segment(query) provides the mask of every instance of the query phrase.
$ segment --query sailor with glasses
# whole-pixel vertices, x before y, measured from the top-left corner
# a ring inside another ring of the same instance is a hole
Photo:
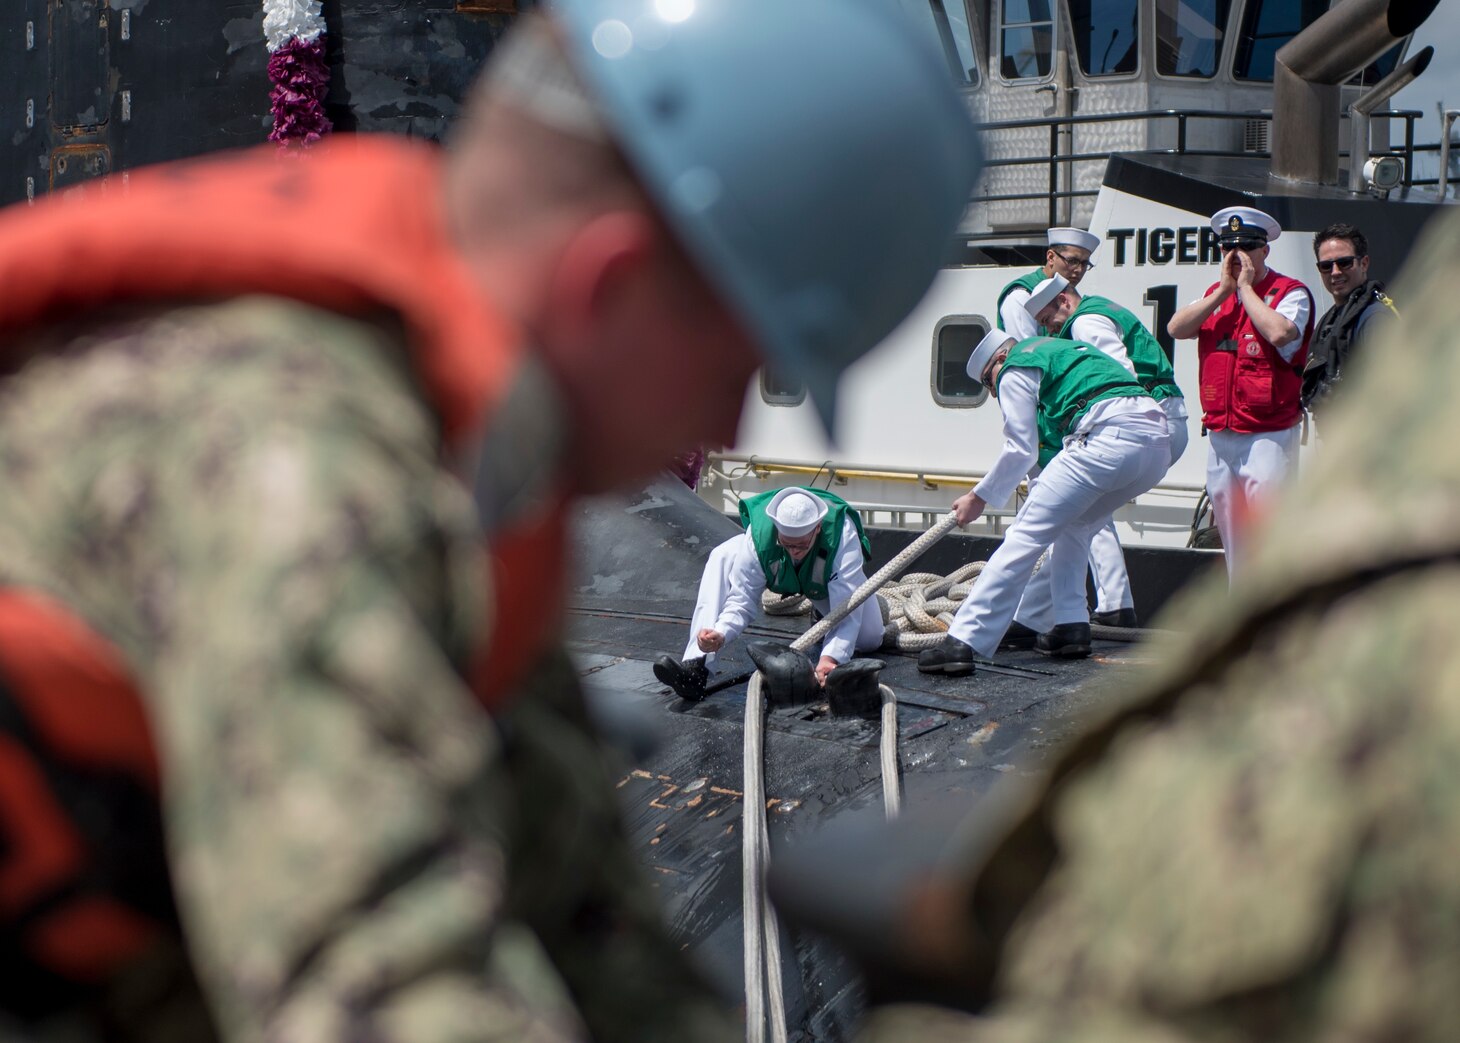
[[[1247,527],[1295,463],[1300,434],[1302,374],[1313,324],[1312,294],[1302,282],[1266,267],[1270,244],[1282,231],[1272,216],[1248,206],[1232,206],[1217,212],[1211,219],[1222,253],[1220,278],[1202,298],[1179,309],[1167,325],[1173,339],[1197,339],[1203,430],[1210,438],[1206,484],[1224,549],[1229,577],[1243,557]]]
[[[979,484],[951,505],[961,526],[979,518],[988,505],[1005,503],[1035,460],[1043,433],[1063,444],[1031,489],[1029,497],[953,620],[945,639],[919,654],[918,669],[923,673],[963,676],[974,673],[974,653],[989,658],[1002,643],[1040,555],[1049,547],[1054,625],[1034,639],[1034,648],[1048,655],[1073,658],[1090,654],[1090,627],[1085,585],[1087,552],[1092,533],[1122,504],[1149,490],[1163,477],[1170,459],[1166,414],[1132,373],[1092,345],[1048,337],[1018,340],[998,329],[985,336],[970,357],[966,371],[996,395],[1004,418],[1002,453]]]
[[[996,309],[998,327],[1020,340],[1049,333],[1034,321],[1026,309],[1030,296],[1038,285],[1054,277],[1061,277],[1071,286],[1076,286],[1096,265],[1090,258],[1102,240],[1087,230],[1070,227],[1054,227],[1047,230],[1047,248],[1044,265],[1012,281],[1001,291]],[[1104,625],[1133,627],[1137,624],[1132,593],[1118,536],[1113,524],[1096,533],[1091,545],[1089,562],[1097,593],[1096,620]],[[1033,482],[1050,453],[1051,447],[1043,447],[1040,462],[1030,476]]]
[[[1091,256],[1101,243],[1099,237],[1085,230],[1071,227],[1054,227],[1047,230],[1047,247],[1044,264],[1007,284],[999,295],[997,306],[997,326],[1020,340],[1043,334],[1025,309],[1030,295],[1038,284],[1058,274],[1072,286],[1077,285],[1094,266]]]
[[[866,580],[864,566],[871,550],[858,512],[839,497],[820,489],[792,487],[747,497],[740,501],[740,518],[745,531],[720,544],[710,554],[703,572],[683,659],[661,655],[652,666],[655,676],[688,702],[702,700],[715,657],[757,617],[763,592],[768,588],[781,595],[804,595],[823,616],[845,602]],[[881,647],[885,626],[880,599],[870,598],[826,635],[814,674],[822,684],[832,670],[851,659],[855,651],[871,651]]]
[[[1314,237],[1313,247],[1320,276],[1334,304],[1316,323],[1307,361],[1303,373],[1302,404],[1317,415],[1319,403],[1324,401],[1341,379],[1354,346],[1398,315],[1392,300],[1384,291],[1384,283],[1369,278],[1370,259],[1367,239],[1359,229],[1351,224],[1337,223],[1320,230]]]

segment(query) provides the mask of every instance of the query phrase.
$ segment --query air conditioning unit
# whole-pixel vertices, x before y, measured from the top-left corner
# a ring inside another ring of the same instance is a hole
[[[1246,119],[1243,124],[1243,134],[1242,149],[1244,153],[1259,154],[1270,153],[1270,135],[1271,121],[1267,119]]]

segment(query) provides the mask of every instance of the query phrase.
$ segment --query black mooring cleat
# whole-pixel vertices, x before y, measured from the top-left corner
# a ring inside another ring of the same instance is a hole
[[[784,706],[804,705],[822,699],[822,689],[815,679],[814,666],[806,656],[784,644],[768,641],[759,641],[748,644],[748,654],[765,678],[765,696],[768,704]]]
[[[885,663],[879,659],[855,658],[831,671],[826,680],[824,691],[829,704],[831,714],[835,716],[856,716],[872,718],[879,716],[881,706],[880,673]]]

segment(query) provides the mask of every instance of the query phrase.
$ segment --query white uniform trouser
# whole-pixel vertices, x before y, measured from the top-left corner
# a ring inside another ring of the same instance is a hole
[[[1089,616],[1084,584],[1091,533],[1120,505],[1152,488],[1162,477],[1169,463],[1169,443],[1163,420],[1129,414],[1114,419],[1065,447],[1044,471],[1023,508],[955,616],[948,633],[987,658],[993,654],[1009,626],[1034,567],[1045,548],[1049,547],[1054,623],[1088,622]]]
[[[1119,539],[1112,515],[1093,534],[1088,556],[1090,569],[1094,573],[1097,598],[1096,611],[1103,612],[1135,607]],[[1055,623],[1051,578],[1052,572],[1048,560],[1034,575],[1027,586],[1014,617],[1023,625],[1039,631],[1049,630]],[[1175,408],[1185,403],[1179,398],[1167,398],[1159,403],[1168,417],[1169,455],[1168,469],[1176,463],[1187,447],[1189,435],[1185,410]]]
[[[1246,530],[1253,517],[1277,491],[1296,462],[1301,424],[1282,431],[1257,433],[1239,433],[1228,431],[1211,431],[1206,480],[1216,524],[1221,535],[1229,578],[1245,555]]]
[[[712,550],[702,575],[683,660],[703,658],[707,667],[713,669],[716,653],[703,653],[696,642],[700,629],[715,628],[732,589],[731,576],[736,557],[741,551],[739,541],[749,538],[743,534],[724,542]],[[857,652],[874,651],[881,647],[885,626],[878,599],[874,596],[868,599],[853,613],[860,621],[855,646]],[[824,615],[829,614],[829,601],[813,599],[812,604]],[[757,609],[760,595],[758,589],[754,594]]]

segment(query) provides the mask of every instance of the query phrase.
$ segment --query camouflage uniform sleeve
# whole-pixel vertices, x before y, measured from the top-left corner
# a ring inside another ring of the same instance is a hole
[[[27,565],[120,646],[141,677],[161,763],[170,860],[182,918],[199,974],[227,1040],[432,1042],[497,1040],[564,1041],[587,1037],[566,990],[533,932],[504,913],[512,794],[504,785],[500,737],[461,679],[461,668],[483,621],[483,570],[469,497],[441,468],[432,421],[412,390],[390,335],[370,326],[275,302],[244,301],[175,313],[91,341],[86,352],[28,372],[44,393],[13,403],[11,460],[50,444],[67,446],[68,458],[50,469],[15,470],[28,485]]]
[[[690,965],[682,948],[671,940],[658,902],[648,886],[644,867],[625,837],[614,785],[625,769],[604,747],[588,720],[576,673],[566,656],[558,655],[540,666],[533,680],[503,717],[504,766],[519,800],[512,833],[508,911],[512,918],[530,926],[563,978],[594,1040],[604,1043],[731,1043],[744,1037],[725,1000],[712,992]]]
[[[165,456],[155,544],[169,549],[167,626],[157,631],[148,686],[165,757],[166,810],[178,890],[191,943],[229,1038],[280,1040],[567,1040],[584,1035],[568,998],[531,932],[503,921],[509,791],[498,785],[498,738],[457,670],[481,617],[480,561],[469,504],[420,439],[359,404],[373,405],[364,389],[334,407],[249,416],[220,409],[175,434],[179,449]]]

